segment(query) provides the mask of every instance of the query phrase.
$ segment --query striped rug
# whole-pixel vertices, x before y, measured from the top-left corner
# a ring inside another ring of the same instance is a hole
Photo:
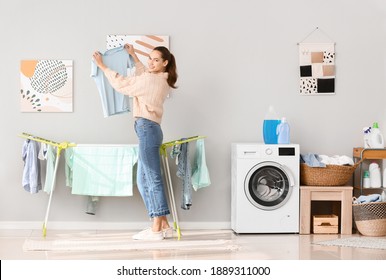
[[[347,247],[362,248],[375,249],[386,250],[386,237],[368,237],[363,236],[359,237],[347,237],[349,238],[344,237],[337,239],[325,241],[316,242],[312,243],[315,245],[334,246]]]

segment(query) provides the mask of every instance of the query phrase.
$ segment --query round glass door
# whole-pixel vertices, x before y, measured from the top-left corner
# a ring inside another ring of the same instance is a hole
[[[245,185],[244,187],[245,193],[248,199],[255,207],[266,210],[273,210],[279,208],[284,205],[289,198],[292,191],[292,183],[294,181],[289,179],[289,174],[282,165],[274,162],[263,162],[253,167],[249,172],[245,180]]]

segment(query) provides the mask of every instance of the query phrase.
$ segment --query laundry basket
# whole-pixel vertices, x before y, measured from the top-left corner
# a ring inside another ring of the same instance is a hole
[[[362,235],[369,236],[386,236],[386,202],[370,202],[368,203],[353,204],[353,211],[354,219],[356,226],[358,230]]]
[[[352,165],[326,165],[326,167],[311,167],[304,163],[300,163],[300,177],[301,185],[312,186],[342,186],[346,184],[352,177],[353,173],[360,163],[360,161],[351,166]]]

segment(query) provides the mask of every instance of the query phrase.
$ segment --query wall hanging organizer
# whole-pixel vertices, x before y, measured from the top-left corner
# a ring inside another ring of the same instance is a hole
[[[305,39],[298,43],[299,51],[300,89],[300,95],[308,96],[323,95],[331,95],[335,94],[336,67],[335,66],[335,44],[320,28],[316,27],[316,29],[309,34]],[[308,42],[311,35],[315,35],[317,33],[327,38],[329,42]]]

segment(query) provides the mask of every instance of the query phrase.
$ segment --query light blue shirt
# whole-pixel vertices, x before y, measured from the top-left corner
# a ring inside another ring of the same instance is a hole
[[[40,170],[40,162],[38,157],[40,146],[38,142],[31,140],[26,140],[23,145],[22,152],[22,158],[24,162],[23,176],[22,181],[23,186],[25,190],[33,194],[39,193],[37,192],[42,189]]]
[[[91,77],[93,77],[97,86],[101,99],[104,117],[108,117],[114,115],[130,112],[130,105],[128,97],[116,91],[112,87],[103,73],[97,66],[94,61],[92,61],[91,68]],[[115,71],[123,76],[127,76],[127,69],[130,68],[130,69],[134,67],[134,62],[132,57],[126,51],[123,46],[106,51],[102,56],[104,64],[109,68]]]

